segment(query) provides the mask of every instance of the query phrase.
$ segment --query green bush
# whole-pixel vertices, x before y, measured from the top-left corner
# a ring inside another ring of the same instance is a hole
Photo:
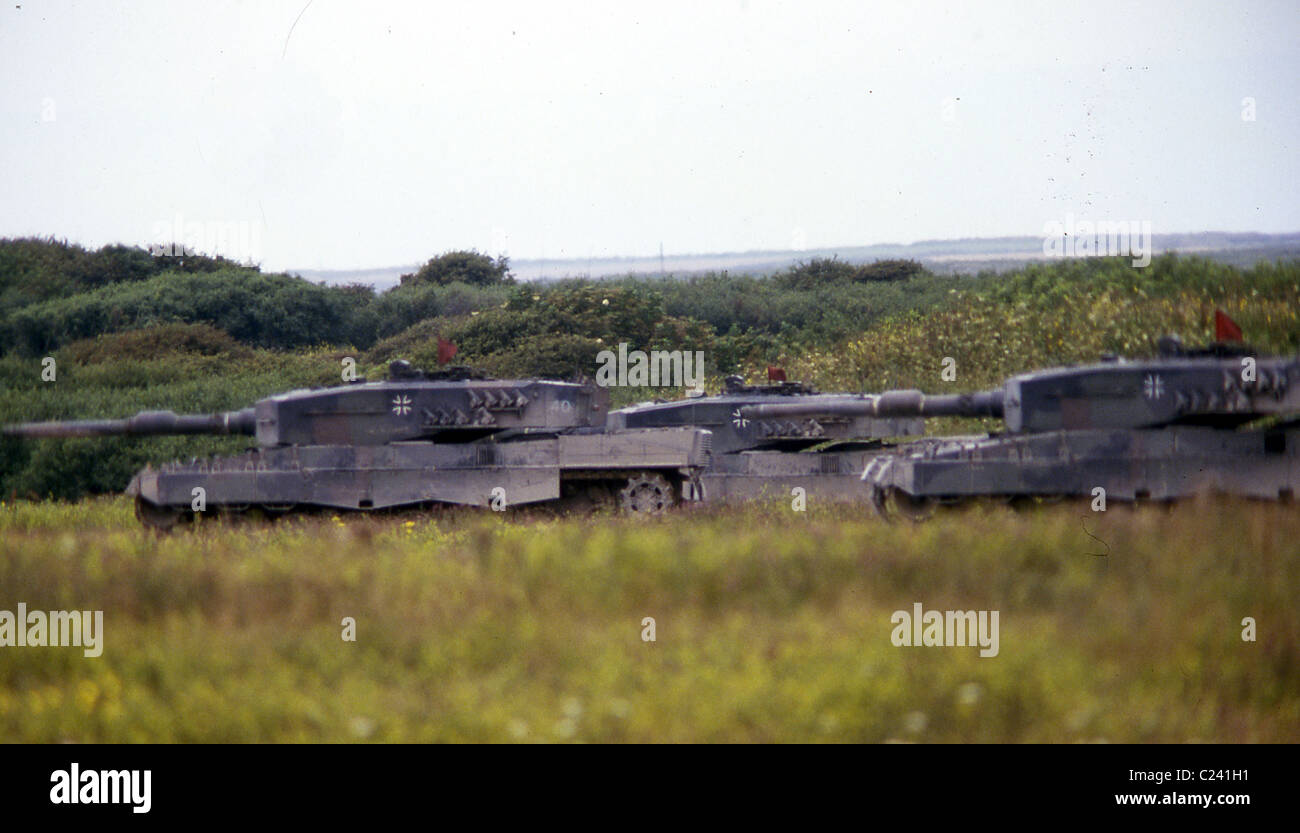
[[[790,289],[809,290],[836,284],[904,281],[925,275],[926,271],[922,264],[913,260],[894,259],[878,260],[868,264],[855,265],[832,256],[831,258],[814,258],[807,262],[801,262],[775,276],[773,280],[779,286]]]
[[[190,272],[210,272],[222,269],[239,269],[256,272],[258,268],[241,266],[221,257],[212,257],[189,251],[178,257],[154,255],[142,247],[111,244],[94,251],[52,238],[0,238],[0,314],[30,303],[66,297],[72,294],[113,284],[146,280],[165,271]]]
[[[443,337],[458,346],[457,362],[477,365],[494,372],[518,375],[530,367],[545,375],[566,378],[595,373],[594,353],[625,341],[633,349],[674,349],[711,350],[716,336],[706,323],[664,314],[662,296],[643,286],[607,285],[569,282],[547,288],[514,287],[495,308],[470,311],[468,315],[440,316],[422,321],[376,344],[364,357],[371,365],[402,357],[427,368],[436,365],[437,337]]]
[[[174,353],[190,353],[212,356],[220,355],[233,359],[243,359],[252,355],[252,350],[234,339],[224,331],[206,324],[170,323],[116,333],[104,334],[67,345],[60,352],[60,359],[82,365],[115,362],[133,359],[146,360]]]
[[[523,338],[509,349],[488,355],[481,361],[476,363],[495,375],[504,378],[529,378],[576,379],[582,377],[594,377],[597,354],[607,346],[594,338],[576,334],[560,333],[547,333]]]
[[[807,262],[801,262],[775,276],[774,280],[778,285],[788,288],[806,290],[833,283],[852,281],[857,270],[853,265],[836,257],[830,258],[813,258]]]
[[[87,292],[28,305],[9,314],[0,324],[3,342],[29,355],[40,355],[68,343],[110,332],[142,328],[153,324],[177,322],[210,324],[249,345],[284,349],[323,343],[356,343],[365,346],[373,341],[373,331],[365,327],[369,301],[346,291],[315,285],[300,278],[239,269],[199,273],[164,273],[142,281],[112,284]]]
[[[503,255],[495,259],[487,255],[474,251],[459,250],[445,253],[430,259],[416,273],[402,275],[399,282],[403,285],[424,284],[447,285],[455,283],[483,286],[514,283],[514,279],[509,270],[508,258]]]
[[[884,281],[896,281],[909,280],[920,276],[926,271],[922,264],[914,260],[892,259],[885,259],[866,264],[857,268],[852,276],[852,280],[863,282]]]

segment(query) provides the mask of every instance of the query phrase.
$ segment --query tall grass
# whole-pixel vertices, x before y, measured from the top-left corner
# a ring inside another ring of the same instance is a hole
[[[124,498],[70,504],[8,504],[0,509],[0,608],[104,610],[104,654],[88,659],[76,648],[0,648],[0,736],[12,741],[1118,741],[1300,741],[1300,518],[1292,507],[1224,502],[1095,514],[1075,505],[1024,515],[998,509],[943,515],[923,527],[883,525],[844,508],[794,513],[785,504],[681,514],[654,524],[592,517],[514,523],[491,514],[295,521],[269,526],[204,525],[161,539],[136,528]],[[975,648],[899,648],[890,643],[890,614],[918,602],[928,609],[1000,610],[1000,654],[980,659]],[[1258,640],[1242,641],[1242,618],[1257,620]],[[356,619],[356,642],[341,640],[343,616]],[[656,642],[642,641],[643,618],[656,619]]]

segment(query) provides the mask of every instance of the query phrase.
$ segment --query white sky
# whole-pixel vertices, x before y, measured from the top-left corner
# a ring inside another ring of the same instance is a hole
[[[8,0],[0,16],[0,236],[52,235],[95,246],[110,242],[149,244],[170,223],[244,224],[266,269],[356,268],[415,262],[450,248],[475,248],[516,258],[642,255],[770,249],[1040,233],[1051,219],[1150,220],[1155,232],[1215,230],[1299,231],[1300,4],[1200,2],[832,3],[828,2],[472,3],[292,2],[51,2]],[[1242,119],[1247,96],[1255,100],[1255,121]]]

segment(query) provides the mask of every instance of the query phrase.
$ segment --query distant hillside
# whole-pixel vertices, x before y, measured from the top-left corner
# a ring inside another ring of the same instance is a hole
[[[546,281],[571,277],[598,278],[630,275],[682,275],[716,271],[770,274],[814,258],[835,257],[854,263],[891,258],[916,259],[937,274],[974,274],[984,270],[1009,271],[1032,261],[1044,261],[1042,236],[1015,237],[928,240],[907,244],[882,244],[811,249],[665,255],[661,262],[659,257],[540,259],[511,259],[512,272],[521,280]],[[1203,232],[1153,235],[1153,254],[1170,251],[1199,254],[1215,261],[1237,266],[1249,266],[1260,260],[1300,257],[1300,233],[1268,234],[1249,232]],[[381,291],[397,284],[400,275],[416,271],[418,264],[354,270],[288,270],[310,280],[332,284],[366,283]]]

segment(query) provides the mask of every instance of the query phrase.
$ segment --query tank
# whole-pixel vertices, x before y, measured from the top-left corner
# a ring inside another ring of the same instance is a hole
[[[887,517],[927,518],[936,506],[980,499],[1013,502],[1082,498],[1128,501],[1170,501],[1205,492],[1284,501],[1292,498],[1300,478],[1300,357],[1263,357],[1241,343],[1217,343],[1202,349],[1187,349],[1175,338],[1164,338],[1156,358],[1137,360],[1109,358],[1095,364],[1037,371],[1009,378],[1000,389],[968,394],[928,396],[918,391],[895,391],[859,397],[833,406],[838,413],[876,417],[992,417],[1002,420],[1004,431],[985,435],[926,438],[872,457],[861,473],[871,506]],[[750,418],[798,418],[806,412],[804,402],[744,406],[740,413]]]
[[[802,488],[806,497],[839,502],[864,500],[859,479],[865,465],[894,438],[922,435],[925,420],[915,416],[856,412],[844,406],[863,400],[859,394],[824,394],[804,383],[786,381],[780,368],[771,368],[769,384],[747,385],[740,376],[726,377],[721,395],[692,397],[683,400],[642,404],[611,412],[608,424],[610,431],[691,426],[712,432],[712,458],[698,478],[700,500],[707,502],[733,502],[776,497],[790,498],[795,488]],[[773,415],[763,409],[772,407],[790,410]]]
[[[584,506],[613,503],[634,514],[659,514],[697,490],[694,482],[710,458],[710,432],[689,426],[607,431],[608,393],[594,385],[542,380],[498,380],[464,367],[425,373],[400,360],[390,366],[389,380],[294,391],[269,397],[241,410],[218,414],[181,416],[165,411],[144,412],[128,419],[33,423],[6,426],[3,433],[23,437],[136,436],[171,434],[243,434],[256,443],[243,454],[145,468],[134,476],[126,491],[135,497],[137,516],[148,525],[165,528],[201,512],[237,513],[256,507],[272,515],[311,508],[370,510],[426,504],[451,504],[494,508],[543,503]]]

